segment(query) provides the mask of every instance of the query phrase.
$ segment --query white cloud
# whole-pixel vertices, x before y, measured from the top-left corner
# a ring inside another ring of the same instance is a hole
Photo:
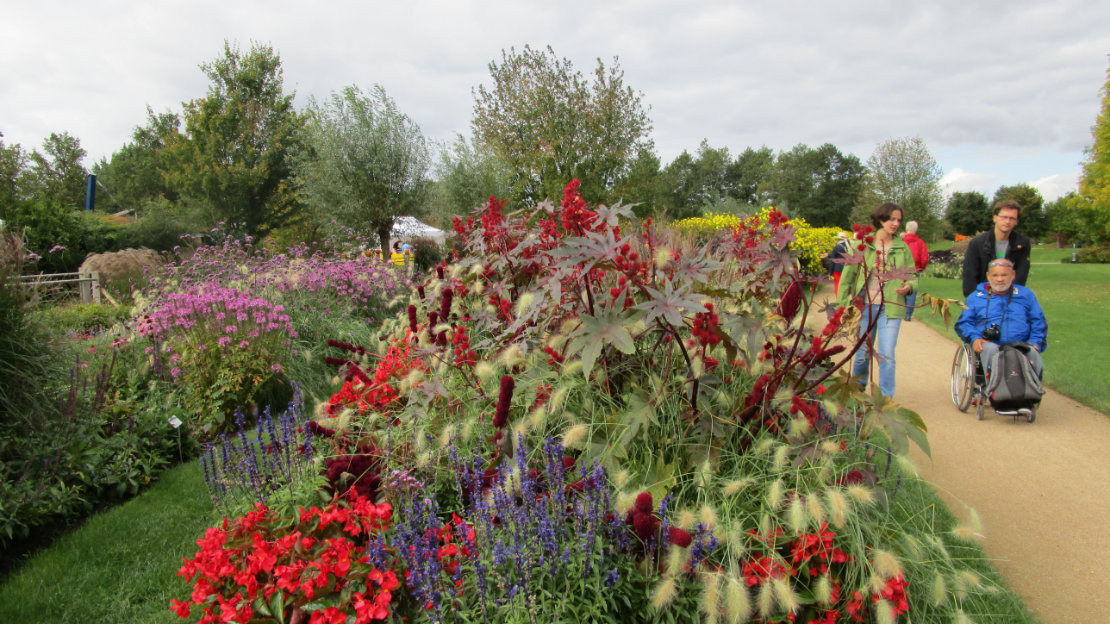
[[[1076,171],[1071,173],[1051,175],[1029,183],[1035,188],[1039,190],[1046,202],[1054,201],[1070,192],[1077,191],[1079,182],[1080,172]]]

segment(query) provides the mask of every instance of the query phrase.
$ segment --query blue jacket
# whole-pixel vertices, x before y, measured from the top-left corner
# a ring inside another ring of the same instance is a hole
[[[1043,353],[1047,347],[1047,321],[1034,293],[1026,287],[1013,284],[1010,295],[997,295],[989,292],[989,283],[980,283],[966,301],[967,308],[963,311],[956,324],[956,332],[964,341],[971,342],[982,337],[983,330],[991,323],[998,323],[1001,330],[1001,337],[995,343],[1002,344],[1022,341],[1035,345]]]

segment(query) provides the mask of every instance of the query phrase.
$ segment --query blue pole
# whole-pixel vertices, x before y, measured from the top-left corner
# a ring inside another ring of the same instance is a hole
[[[89,211],[93,210],[95,202],[95,190],[96,176],[90,173],[87,177],[87,182],[86,197],[85,210]]]

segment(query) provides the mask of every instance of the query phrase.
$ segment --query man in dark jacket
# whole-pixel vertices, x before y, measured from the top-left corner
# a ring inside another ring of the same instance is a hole
[[[964,297],[969,296],[980,283],[986,282],[987,267],[991,260],[1002,258],[1008,259],[1013,263],[1015,274],[1014,283],[1024,286],[1028,277],[1030,264],[1029,257],[1031,246],[1030,239],[1013,231],[1020,216],[1020,204],[1013,200],[1003,200],[994,205],[994,228],[975,237],[971,240],[964,257],[962,274]]]

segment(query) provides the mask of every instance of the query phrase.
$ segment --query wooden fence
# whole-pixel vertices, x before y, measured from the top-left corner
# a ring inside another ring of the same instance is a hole
[[[10,281],[31,288],[36,295],[42,295],[49,291],[65,290],[65,284],[75,284],[82,303],[94,302],[100,304],[103,296],[115,305],[115,302],[108,293],[103,291],[101,287],[98,272],[85,273],[75,272],[69,273],[42,274],[13,276]]]

